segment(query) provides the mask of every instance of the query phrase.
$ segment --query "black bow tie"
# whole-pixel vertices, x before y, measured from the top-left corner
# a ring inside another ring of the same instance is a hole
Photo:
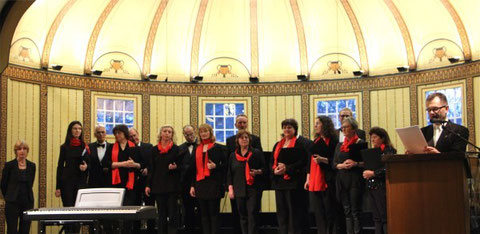
[[[105,143],[103,144],[98,143],[96,144],[98,148],[99,147],[105,148],[106,143],[105,145]]]
[[[186,145],[189,146],[194,146],[195,144],[195,142],[186,142]]]

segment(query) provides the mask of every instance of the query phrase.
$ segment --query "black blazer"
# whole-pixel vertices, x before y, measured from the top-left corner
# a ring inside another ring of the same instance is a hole
[[[192,153],[189,152],[187,143],[185,142],[179,146],[179,156],[182,158],[180,170],[181,174],[180,175],[180,183],[184,191],[185,192],[189,192],[190,188],[191,182],[195,175],[195,166],[194,157],[196,149],[196,144],[193,145]]]
[[[239,146],[237,146],[235,141],[236,137],[236,135],[232,135],[234,136],[228,137],[226,143],[228,152],[227,153],[228,156],[232,154],[237,148]],[[253,149],[254,148],[260,150],[262,153],[263,151],[261,144],[261,141],[259,137],[255,135],[252,134],[251,137],[252,137],[252,141],[251,145]]]
[[[285,180],[283,175],[275,175],[273,169],[271,171],[271,183],[272,189],[279,190],[302,189],[305,182],[306,176],[306,170],[307,160],[309,155],[307,149],[307,148],[310,143],[306,138],[299,136],[295,142],[294,151],[295,151],[294,155],[286,155],[289,148],[281,148],[278,158],[279,162],[282,162],[282,158],[285,158],[290,156],[294,156],[295,158],[287,159],[291,162],[283,162],[286,166],[286,170],[285,174],[291,177],[289,180]],[[274,154],[276,146],[279,142],[274,145],[272,152],[272,156],[270,161],[269,168],[273,168],[274,160]]]
[[[361,129],[357,129],[356,132],[357,136],[364,141],[366,141],[366,135],[365,131]],[[337,136],[337,140],[339,140],[340,134],[341,129],[337,129],[336,131],[338,138]]]
[[[344,155],[350,155],[350,152],[341,152],[340,149],[343,143],[341,142],[339,142],[336,146],[334,156],[334,158],[332,166],[333,169],[337,170],[337,168],[335,167],[339,164],[343,163],[342,158],[344,158],[349,157]],[[352,167],[351,169],[347,170],[338,170],[339,171],[349,171],[361,174],[363,171],[363,169],[359,167]],[[365,143],[365,141],[360,138],[355,144]]]
[[[20,172],[18,165],[18,161],[15,159],[6,163],[2,173],[1,186],[1,190],[4,197],[5,201],[10,202],[15,202],[17,199],[19,190],[18,183],[18,176]],[[28,197],[32,205],[34,201],[33,190],[33,185],[35,177],[36,166],[32,161],[26,160],[27,185],[29,189],[28,193]]]
[[[121,183],[116,185],[111,185],[112,179],[112,152],[114,144],[109,144],[104,157],[102,161],[102,166],[108,170],[107,178],[109,181],[109,185],[115,187],[124,188],[128,180],[128,173],[133,171],[135,174],[135,178],[139,177],[138,176],[139,170],[132,168],[118,168],[120,172]],[[138,151],[137,147],[131,147],[127,144],[123,152],[120,152],[120,145],[119,148],[118,162],[126,161],[131,158],[137,163],[141,163],[140,157],[138,155]],[[138,181],[139,180],[135,179],[134,184],[134,190],[138,185]]]
[[[222,145],[215,143],[213,147],[207,151],[209,159],[216,164],[216,168],[210,171],[210,176],[206,177],[202,180],[196,182],[196,156],[193,157],[194,176],[192,180],[192,184],[195,188],[196,198],[208,200],[215,199],[223,198],[225,191],[224,187],[227,161],[226,156],[226,147]]]
[[[155,194],[159,194],[173,192],[179,192],[181,187],[180,188],[181,161],[182,159],[179,154],[179,147],[174,144],[170,150],[165,154],[160,154],[158,147],[154,147],[151,151],[151,160],[150,167],[148,175],[148,179],[146,181],[146,186],[151,187],[151,193]],[[170,163],[174,163],[177,165],[177,169],[173,170],[169,170],[168,167]]]
[[[79,167],[83,160],[88,164],[90,158],[88,153],[83,154],[85,147],[83,146],[77,146],[73,147],[62,144],[60,148],[60,155],[58,161],[57,168],[56,183],[56,189],[62,189],[64,183],[77,183],[81,187],[85,187],[86,183],[86,176],[88,172],[82,172]]]
[[[89,173],[88,182],[88,187],[93,188],[107,187],[111,181],[107,178],[108,170],[109,169],[104,169],[99,159],[98,155],[97,146],[97,142],[93,142],[88,145],[90,149],[91,152],[90,157],[90,162],[88,168]],[[105,142],[105,153],[104,158],[106,155],[106,151],[111,143],[109,143]]]
[[[444,129],[443,129],[441,134],[435,147],[438,151],[443,152],[465,152],[466,150],[467,143],[462,140],[457,136],[451,133]],[[454,132],[459,134],[467,140],[469,136],[469,132],[467,128],[449,121],[448,121],[445,127]],[[428,125],[430,126],[423,127],[421,130],[429,146],[433,146],[433,125]]]
[[[242,162],[237,160],[235,152],[232,152],[229,158],[227,173],[227,185],[233,185],[234,189],[234,193],[235,197],[245,197],[246,195],[247,187],[249,187],[257,189],[261,189],[263,185],[263,179],[262,175],[256,175],[254,178],[254,182],[251,186],[247,185],[246,180],[245,172],[246,162]],[[252,155],[248,161],[249,169],[261,169],[264,175],[267,173],[266,165],[264,156],[262,151],[254,148],[251,149]]]
[[[137,146],[137,155],[139,156],[141,167],[141,169],[147,168],[147,171],[150,171],[152,166],[151,161],[151,157],[152,153],[153,145],[149,143],[140,142],[140,146]],[[148,176],[143,176],[140,172],[139,174],[139,179],[138,184],[140,189],[143,190]]]
[[[334,158],[335,150],[336,147],[338,143],[338,137],[331,138],[328,147],[325,142],[322,140],[320,140],[310,146],[310,155],[317,154],[323,157],[329,158],[328,159],[328,164],[322,163],[319,164],[321,169],[324,173],[326,182],[330,183],[335,181],[335,170],[333,170],[332,166]],[[307,170],[308,174],[310,172],[311,156],[310,156],[308,161]]]

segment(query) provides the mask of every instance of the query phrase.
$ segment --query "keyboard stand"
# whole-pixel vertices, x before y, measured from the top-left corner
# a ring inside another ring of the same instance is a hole
[[[45,234],[46,232],[46,227],[49,226],[63,226],[67,224],[72,224],[87,225],[91,228],[93,228],[94,234],[98,234],[102,232],[100,230],[101,228],[99,222],[99,220],[39,220],[39,223],[40,227],[38,231],[39,234]]]

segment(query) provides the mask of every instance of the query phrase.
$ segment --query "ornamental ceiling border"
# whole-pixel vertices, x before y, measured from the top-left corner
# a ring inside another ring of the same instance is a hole
[[[145,93],[167,95],[222,95],[226,96],[251,95],[268,95],[316,94],[336,92],[352,92],[357,91],[385,89],[435,83],[468,78],[473,76],[480,75],[480,61],[464,64],[446,68],[402,74],[383,76],[351,79],[296,82],[273,83],[245,84],[218,84],[206,83],[202,84],[184,83],[174,83],[139,81],[83,76],[68,74],[56,73],[23,67],[10,64],[5,70],[1,76],[15,80],[60,87],[64,87],[82,89],[89,89],[93,91],[99,91],[127,93]]]

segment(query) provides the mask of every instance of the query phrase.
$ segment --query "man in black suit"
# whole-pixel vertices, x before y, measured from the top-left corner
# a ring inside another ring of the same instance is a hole
[[[136,196],[136,200],[135,204],[140,205],[155,206],[155,198],[152,196],[145,196],[145,186],[148,173],[148,168],[150,167],[151,159],[151,153],[153,146],[149,143],[140,142],[138,130],[133,127],[129,129],[129,140],[133,142],[137,147],[137,152],[140,157],[141,162],[141,166],[140,173],[137,186],[135,184]],[[155,220],[147,220],[147,233],[154,233],[155,225]],[[140,230],[140,222],[136,221],[134,224],[134,230]]]
[[[353,118],[353,113],[351,109],[347,108],[344,108],[340,111],[339,116],[340,124],[342,123],[344,119],[349,118]],[[357,131],[356,132],[358,137],[363,140],[366,141],[366,135],[365,131],[361,129],[357,129]],[[340,128],[336,130],[339,137],[339,142],[343,142],[345,137],[342,132],[341,128]]]
[[[111,181],[110,179],[106,177],[109,171],[105,171],[101,164],[101,162],[105,154],[108,144],[106,141],[106,130],[104,126],[96,126],[94,134],[95,138],[97,139],[96,142],[93,142],[88,145],[91,151],[90,159],[89,172],[88,183],[88,187],[95,188],[108,187]]]
[[[447,99],[445,95],[441,93],[431,93],[426,100],[426,110],[430,119],[433,124],[422,128],[422,132],[428,144],[428,145],[425,149],[425,153],[457,152],[465,152],[466,150],[467,142],[451,132],[457,133],[465,139],[469,138],[469,132],[467,128],[449,121],[448,120],[447,116],[449,108]],[[448,128],[448,130],[444,129]]]
[[[235,199],[230,199],[231,203],[232,213],[232,219],[233,223],[234,233],[241,233],[240,223],[240,219],[238,214],[238,210],[236,204]],[[239,130],[246,130],[248,126],[248,117],[244,114],[240,114],[236,116],[235,127]],[[237,147],[235,142],[236,136],[237,135],[234,135],[226,139],[227,151],[227,160],[236,149]],[[261,144],[260,138],[258,136],[251,134],[252,140],[252,147],[258,149],[263,153],[263,150]],[[261,194],[259,199],[261,200]]]
[[[183,207],[184,215],[183,219],[184,229],[185,233],[194,233],[195,225],[195,207],[198,207],[195,198],[191,197],[189,191],[190,193],[191,182],[194,177],[194,169],[193,158],[195,153],[195,149],[197,144],[197,138],[195,130],[192,125],[187,125],[183,127],[183,134],[185,138],[185,142],[179,146],[179,154],[183,154],[183,159],[181,167],[180,165],[181,175],[181,192]]]

